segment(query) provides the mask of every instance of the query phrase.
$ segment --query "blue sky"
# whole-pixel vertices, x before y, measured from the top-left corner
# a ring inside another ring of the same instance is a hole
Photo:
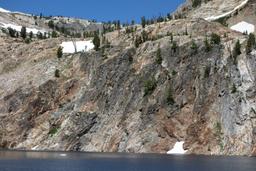
[[[184,0],[0,0],[0,7],[13,11],[18,11],[27,13],[38,14],[42,13],[45,15],[58,15],[89,19],[95,19],[98,21],[106,21],[118,19],[124,22],[133,20],[139,21],[141,16],[151,17],[155,16],[159,16],[160,14],[165,15],[170,12],[176,9]]]

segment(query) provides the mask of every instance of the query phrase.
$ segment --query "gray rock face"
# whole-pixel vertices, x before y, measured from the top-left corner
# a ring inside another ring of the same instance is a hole
[[[19,39],[13,39],[9,37],[0,37],[1,47],[0,52],[0,146],[3,148],[18,149],[51,150],[93,151],[104,152],[134,152],[138,153],[149,152],[166,153],[178,141],[185,141],[185,147],[190,153],[203,154],[256,155],[255,141],[256,114],[255,95],[255,50],[250,54],[246,55],[245,48],[247,36],[233,31],[217,23],[207,21],[200,19],[179,19],[148,26],[144,29],[150,39],[142,43],[136,48],[134,44],[135,36],[141,36],[142,28],[138,26],[137,30],[133,33],[127,34],[124,29],[108,33],[104,36],[110,41],[110,46],[102,46],[100,51],[90,51],[85,53],[65,54],[60,60],[56,56],[57,50],[64,38],[41,40],[26,44]],[[211,50],[207,51],[205,45],[205,35],[209,39],[212,32],[221,35],[221,41],[219,45],[211,44]],[[234,58],[231,53],[237,38],[242,44],[242,54]],[[60,72],[60,77],[53,76],[57,68]],[[182,27],[186,26],[188,36]],[[159,47],[161,60],[157,54]],[[173,43],[178,43],[175,49]],[[173,39],[169,33],[173,33]]]

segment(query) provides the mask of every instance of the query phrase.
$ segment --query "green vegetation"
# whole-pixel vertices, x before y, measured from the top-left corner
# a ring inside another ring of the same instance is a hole
[[[26,44],[28,44],[32,41],[31,40],[30,38],[26,38],[25,41]]]
[[[39,39],[43,39],[43,34],[40,32],[37,33],[37,38]]]
[[[207,38],[207,36],[204,41],[205,48],[205,52],[207,52],[211,51],[211,47],[212,48]]]
[[[144,42],[148,41],[148,34],[144,29],[141,34],[142,40],[142,42]]]
[[[32,39],[33,38],[33,34],[32,30],[29,34],[29,38]]]
[[[26,39],[26,35],[27,37],[26,32],[26,27],[22,26],[21,30],[20,35],[23,39]]]
[[[228,26],[227,21],[228,17],[223,17],[216,20],[216,21],[223,25],[224,26],[228,27],[226,26]]]
[[[58,131],[60,129],[56,127],[53,127],[50,129],[48,134],[51,136],[55,135]]]
[[[200,0],[192,0],[192,7],[195,8],[201,5],[202,1]]]
[[[218,34],[212,33],[211,36],[211,43],[214,44],[219,45],[221,42],[221,38]]]
[[[61,47],[59,47],[57,51],[57,57],[60,58],[63,56],[63,48]]]
[[[13,29],[9,27],[7,28],[10,36],[13,37],[17,37],[17,32]]]
[[[157,86],[156,80],[153,78],[150,79],[145,81],[144,84],[144,96],[146,96],[152,94],[155,89]]]
[[[236,61],[237,55],[238,57],[241,53],[241,45],[239,40],[238,39],[233,50],[233,56],[235,60],[236,63]]]
[[[134,44],[137,49],[139,46],[143,41],[142,41],[140,36],[136,36]]]
[[[54,21],[52,20],[51,19],[48,23],[49,28],[54,29]]]
[[[55,71],[55,77],[58,78],[60,77],[60,71],[61,70],[57,69]]]
[[[57,38],[58,37],[58,33],[56,31],[52,31],[52,35],[51,33],[52,38]]]
[[[160,65],[162,64],[162,60],[164,59],[162,59],[161,50],[159,46],[156,53],[156,63]]]
[[[94,48],[97,52],[98,51],[100,46],[100,39],[98,33],[97,35],[97,31],[96,33],[95,31],[93,40]]]
[[[233,94],[237,92],[237,89],[235,84],[233,84],[231,90],[232,95]]]
[[[178,52],[177,51],[178,46],[176,42],[174,41],[173,40],[171,48],[174,53]]]
[[[177,71],[173,70],[172,69],[172,74],[171,72],[172,76],[173,76],[177,75]]]
[[[252,50],[255,49],[256,45],[255,39],[255,35],[252,33],[250,33],[249,36],[246,47],[246,52],[247,54],[251,53]]]
[[[142,28],[145,28],[146,22],[146,20],[144,16],[142,17],[141,18],[141,22]]]

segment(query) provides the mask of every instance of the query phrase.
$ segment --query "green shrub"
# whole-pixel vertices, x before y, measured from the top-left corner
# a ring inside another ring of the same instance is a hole
[[[31,40],[30,38],[26,38],[25,41],[26,44],[28,44],[32,41]]]
[[[55,135],[58,131],[60,129],[56,127],[53,127],[50,129],[48,134],[51,136]]]
[[[211,36],[211,43],[213,44],[217,44],[218,46],[221,42],[221,38],[218,34],[212,33]]]
[[[60,71],[61,70],[57,69],[55,71],[55,77],[58,78],[60,77]]]
[[[57,57],[60,58],[63,56],[63,48],[61,47],[59,47],[57,51]]]
[[[255,41],[255,35],[252,33],[250,33],[249,36],[246,47],[246,53],[248,54],[254,49],[255,49],[256,42]]]
[[[172,76],[175,76],[177,73],[177,71],[173,70],[172,71]]]
[[[144,96],[146,96],[152,94],[155,89],[157,86],[156,80],[153,78],[152,79],[146,80],[144,83]]]
[[[207,52],[211,51],[211,47],[212,49],[211,45],[210,45],[208,40],[207,37],[206,37],[204,41],[205,48],[205,52]]]
[[[164,59],[162,59],[161,50],[159,46],[156,53],[156,63],[160,65],[162,64],[162,60]]]
[[[200,0],[193,0],[192,3],[192,7],[195,8],[201,5],[202,1]]]
[[[237,89],[235,84],[232,85],[231,93],[233,94],[237,92]]]

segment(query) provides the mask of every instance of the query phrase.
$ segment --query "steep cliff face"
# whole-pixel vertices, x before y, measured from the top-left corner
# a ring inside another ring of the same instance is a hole
[[[218,23],[206,21],[202,19],[179,19],[147,26],[144,31],[139,25],[134,33],[128,33],[123,29],[105,34],[110,44],[100,51],[91,51],[83,53],[66,54],[58,60],[56,53],[59,46],[66,38],[38,40],[26,45],[19,39],[1,36],[0,61],[0,139],[2,148],[18,149],[51,150],[93,151],[104,152],[148,152],[165,153],[172,148],[176,141],[185,141],[185,147],[189,153],[202,154],[256,155],[256,114],[255,95],[256,51],[246,55],[245,50],[247,35],[233,31]],[[211,48],[207,49],[205,42],[206,35],[209,41],[211,33],[215,33],[221,36],[221,43],[211,44]],[[242,54],[235,57],[231,56],[234,45],[238,39],[242,44]],[[148,38],[142,43],[135,47],[134,38],[146,34]],[[58,68],[59,74],[55,75]]]

